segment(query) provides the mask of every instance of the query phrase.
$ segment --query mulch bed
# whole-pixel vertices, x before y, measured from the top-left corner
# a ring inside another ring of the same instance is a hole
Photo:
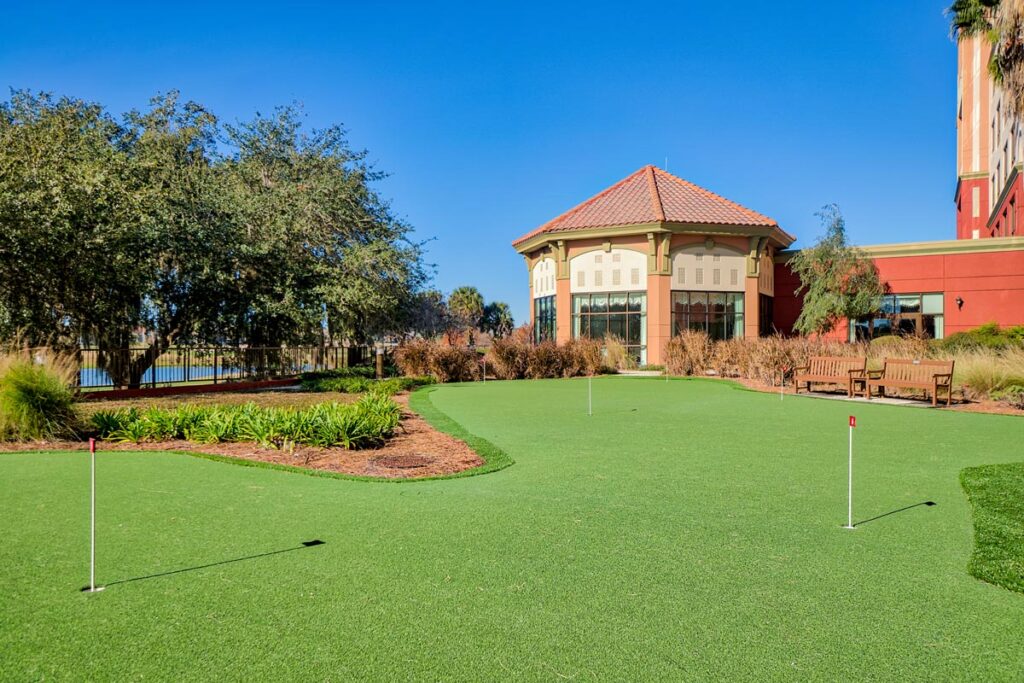
[[[448,475],[482,465],[484,461],[465,442],[435,429],[420,416],[409,409],[407,394],[394,397],[403,409],[401,424],[394,437],[381,448],[361,450],[299,446],[291,452],[265,448],[253,443],[198,444],[180,440],[138,444],[101,442],[98,447],[107,451],[192,451],[348,474],[389,479],[410,479]],[[53,450],[85,450],[88,444],[78,441],[45,441],[29,443],[0,443],[0,451]],[[272,404],[291,405],[315,401],[334,400],[334,396],[321,393],[305,396],[261,396],[255,401],[263,405]],[[191,398],[184,400],[177,398],[175,403],[190,402]],[[196,402],[217,402],[223,399],[223,394],[212,401]]]

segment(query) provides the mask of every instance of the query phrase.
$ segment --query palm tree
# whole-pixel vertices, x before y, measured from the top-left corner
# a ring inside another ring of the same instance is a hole
[[[1024,114],[1024,0],[955,0],[947,10],[951,20],[951,33],[958,38],[981,36],[987,39],[993,47],[989,70],[994,80],[1005,91],[1010,111],[1019,116]]]
[[[464,331],[468,331],[468,342],[472,345],[472,331],[480,326],[484,310],[484,298],[474,286],[462,286],[454,290],[448,298],[448,310],[456,329],[460,333]]]
[[[483,330],[489,333],[495,338],[501,338],[508,335],[514,329],[514,320],[509,305],[503,302],[492,302],[484,308],[482,327]]]

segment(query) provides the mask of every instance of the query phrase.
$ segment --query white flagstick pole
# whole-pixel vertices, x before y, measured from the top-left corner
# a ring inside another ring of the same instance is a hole
[[[97,588],[95,582],[95,541],[96,537],[95,528],[95,512],[96,506],[95,483],[95,457],[96,451],[94,438],[89,439],[91,470],[91,502],[90,525],[90,577],[89,592],[95,592],[102,591],[103,587]]]
[[[853,431],[856,425],[856,418],[853,416],[849,416],[849,440],[848,463],[848,524],[843,528],[854,529],[852,518],[852,492],[853,494],[852,480],[853,460],[852,453]]]

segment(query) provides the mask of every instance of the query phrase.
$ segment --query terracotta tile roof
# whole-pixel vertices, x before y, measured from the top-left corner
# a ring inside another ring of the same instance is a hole
[[[514,241],[514,246],[541,234],[611,226],[639,224],[663,221],[683,223],[778,227],[776,221],[671,174],[652,165],[648,165],[554,219]]]

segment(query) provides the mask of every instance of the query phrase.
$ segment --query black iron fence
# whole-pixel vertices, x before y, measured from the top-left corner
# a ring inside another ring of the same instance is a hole
[[[372,359],[372,349],[367,347],[174,347],[155,353],[144,347],[103,351],[95,346],[79,349],[77,383],[80,389],[124,388],[147,388],[185,384],[215,384],[226,382],[293,377],[304,372],[331,370],[367,362]]]

